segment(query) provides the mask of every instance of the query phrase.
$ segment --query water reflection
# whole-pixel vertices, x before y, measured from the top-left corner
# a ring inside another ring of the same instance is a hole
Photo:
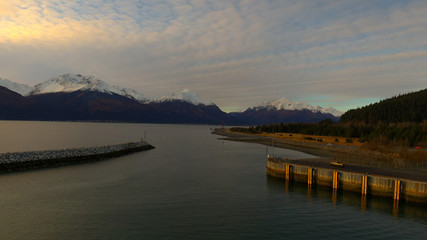
[[[394,217],[398,217],[399,213],[399,202],[398,200],[394,200],[393,203],[393,209],[392,214]]]
[[[332,192],[332,202],[335,206],[336,205],[338,198],[338,193],[337,189],[333,189]]]
[[[361,211],[372,210],[386,214],[398,218],[410,218],[427,223],[427,211],[425,211],[425,204],[416,203],[396,200],[384,197],[370,196],[364,195],[360,193],[338,190],[334,190],[330,188],[314,185],[310,185],[306,183],[294,182],[272,177],[267,175],[267,183],[269,190],[274,191],[282,188],[286,196],[290,197],[294,194],[307,196],[307,201],[327,200],[331,202],[331,204],[352,207],[360,209]]]
[[[307,198],[310,202],[312,199],[312,186],[313,185],[309,184],[307,186]]]
[[[362,211],[366,210],[367,206],[367,196],[366,194],[362,194],[361,199],[361,205],[360,203],[361,210],[364,210]]]

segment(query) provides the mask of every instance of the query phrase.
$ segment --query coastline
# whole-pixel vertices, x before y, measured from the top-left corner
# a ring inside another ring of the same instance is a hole
[[[298,142],[282,139],[274,138],[274,147],[294,150],[317,156],[319,158],[302,159],[294,160],[309,166],[328,166],[330,161],[339,161],[349,168],[359,169],[358,171],[375,173],[390,176],[427,181],[427,166],[425,163],[423,167],[417,167],[416,163],[412,164],[408,164],[403,160],[378,152],[361,149],[355,146],[347,146],[337,145],[329,146],[325,144],[319,143]],[[241,133],[231,132],[227,129],[223,128],[217,128],[212,131],[212,134],[223,136],[219,139],[260,144],[268,146],[272,146],[272,137]]]
[[[227,129],[223,128],[224,129],[216,128],[211,133],[225,137],[224,140],[240,141],[247,142],[251,142],[265,145],[270,146],[274,143],[274,147],[291,149],[318,156],[326,158],[334,158],[343,157],[345,154],[347,158],[353,155],[361,157],[376,158],[390,158],[390,156],[380,156],[380,153],[376,153],[367,151],[361,151],[357,146],[335,145],[337,144],[327,146],[327,144],[312,142],[307,142],[293,141],[285,139],[277,138],[273,138],[269,136],[265,136],[253,134],[242,133],[232,132]]]
[[[77,148],[54,150],[37,151],[27,152],[1,153],[0,156],[0,173],[23,171],[37,169],[79,164],[104,160],[113,158],[137,152],[154,149],[155,147],[144,141],[139,141],[113,145],[100,146],[84,148]]]

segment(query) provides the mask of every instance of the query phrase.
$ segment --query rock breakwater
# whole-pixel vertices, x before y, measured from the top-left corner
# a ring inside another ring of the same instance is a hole
[[[35,151],[6,153],[0,153],[0,172],[4,172],[19,171],[39,168],[59,166],[68,165],[86,162],[90,162],[117,157],[135,152],[137,152],[152,149],[155,147],[144,141],[137,142],[132,142],[120,144],[82,148],[77,148],[54,150]]]

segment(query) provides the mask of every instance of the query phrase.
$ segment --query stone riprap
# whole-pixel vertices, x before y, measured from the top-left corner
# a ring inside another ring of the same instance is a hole
[[[8,171],[6,172],[39,168],[66,165],[78,163],[96,161],[116,157],[135,152],[153,149],[153,146],[144,141],[140,141],[138,142],[132,142],[120,144],[82,148],[77,148],[54,150],[20,152],[6,153],[0,153],[0,171]]]

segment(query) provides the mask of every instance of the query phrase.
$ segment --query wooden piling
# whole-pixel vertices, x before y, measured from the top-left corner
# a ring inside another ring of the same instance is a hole
[[[313,168],[308,168],[308,180],[307,178],[308,185],[311,185],[313,182]]]
[[[395,180],[394,183],[394,197],[392,197],[396,200],[399,200],[400,194],[400,180]]]
[[[285,176],[286,180],[290,180],[291,168],[292,167],[288,164],[286,164],[285,169]]]
[[[339,172],[335,171],[333,173],[333,189],[338,189],[338,173]]]
[[[362,195],[366,195],[367,194],[368,182],[368,177],[369,176],[366,175],[362,176],[362,184],[361,188],[362,187],[361,191]]]

